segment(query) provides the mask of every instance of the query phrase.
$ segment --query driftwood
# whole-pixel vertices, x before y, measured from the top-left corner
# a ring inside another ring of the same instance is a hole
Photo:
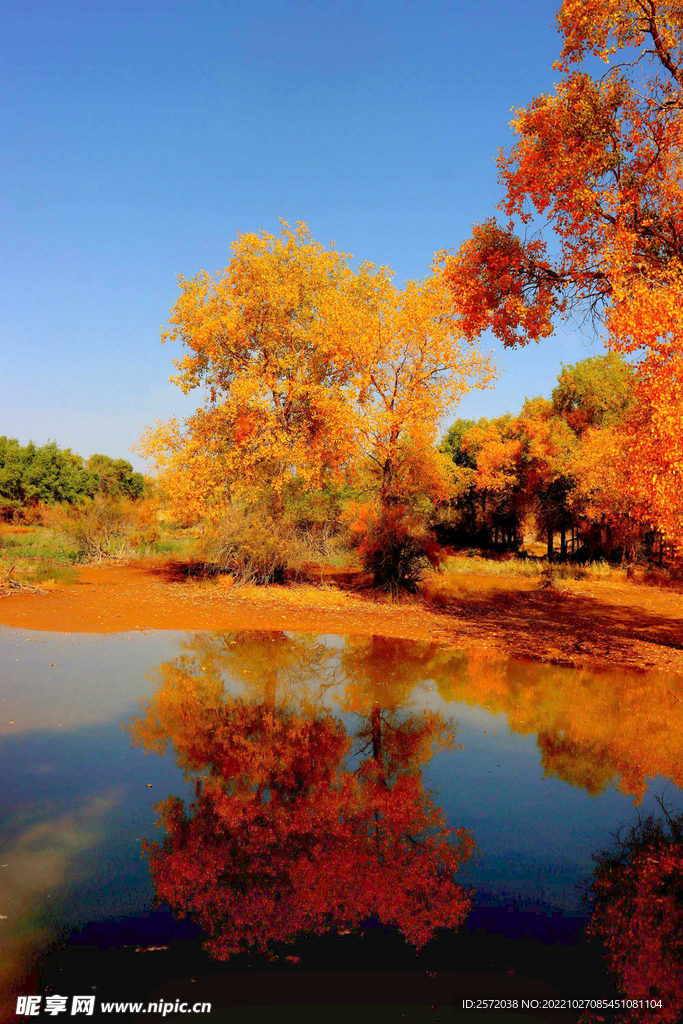
[[[11,577],[16,565],[12,565],[4,575],[0,577],[0,596],[6,596],[11,593],[22,592],[28,592],[42,594],[47,594],[46,590],[38,584],[27,583],[12,579]]]

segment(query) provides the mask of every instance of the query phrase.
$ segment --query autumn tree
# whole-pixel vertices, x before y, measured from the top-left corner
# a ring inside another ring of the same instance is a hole
[[[635,561],[645,539],[649,495],[643,492],[643,479],[638,473],[634,473],[630,452],[626,446],[623,428],[617,426],[589,427],[581,437],[570,458],[569,472],[573,481],[573,487],[569,496],[569,508],[574,522],[579,523],[585,540],[589,547],[598,547],[613,552],[621,550],[623,560]]]
[[[452,443],[446,449],[456,456],[455,476],[458,483],[458,499],[464,508],[471,533],[486,546],[500,541],[513,548],[517,548],[519,527],[529,512],[534,511],[548,538],[548,555],[552,559],[554,530],[559,527],[563,538],[567,523],[566,497],[572,485],[568,477],[568,456],[575,439],[573,433],[562,418],[556,415],[550,401],[541,398],[526,401],[520,414],[514,417],[508,414],[491,420],[484,418],[462,431],[456,452]],[[567,554],[564,539],[561,545],[561,555]]]
[[[408,282],[402,290],[388,289],[361,365],[358,404],[358,454],[368,460],[375,498],[361,509],[355,527],[363,560],[378,585],[414,588],[427,566],[438,561],[438,550],[431,532],[430,512],[452,494],[454,481],[450,461],[438,447],[438,420],[471,389],[486,387],[495,375],[489,359],[462,338],[445,283],[439,275],[433,275],[422,282]]]
[[[397,289],[388,270],[365,263],[353,271],[348,255],[317,244],[302,223],[292,231],[285,224],[281,235],[239,235],[228,267],[213,279],[206,273],[180,281],[181,293],[163,339],[181,340],[188,352],[175,362],[179,372],[173,379],[186,394],[202,386],[205,402],[181,427],[175,420],[159,425],[143,437],[142,452],[156,460],[179,514],[220,519],[236,498],[267,494],[265,513],[282,522],[285,492],[293,479],[305,488],[321,487],[326,481],[353,476],[359,489],[372,495],[381,531],[390,519],[400,519],[406,506],[441,497],[448,485],[448,465],[435,447],[438,418],[472,387],[486,386],[494,372],[475,344],[462,339],[444,279],[437,274]],[[230,525],[233,535],[241,529],[240,523]]]
[[[526,401],[519,418],[520,431],[524,439],[524,484],[528,498],[535,504],[538,517],[546,533],[548,559],[552,561],[554,557],[554,533],[559,530],[560,536],[560,558],[566,557],[567,551],[566,536],[570,521],[568,498],[573,485],[570,470],[570,459],[576,443],[576,436],[563,418],[555,414],[552,403],[542,398]]]
[[[436,497],[444,486],[443,468],[435,451],[439,419],[474,387],[485,387],[495,376],[491,364],[478,350],[464,341],[452,309],[449,291],[437,274],[421,282],[409,281],[402,290],[392,287],[385,292],[360,368],[358,404],[360,413],[358,428],[360,450],[365,452],[376,469],[379,499],[383,507],[409,499],[416,488],[414,463],[417,452],[424,462],[426,452],[433,453],[432,462],[439,466],[432,474],[431,487]]]
[[[523,475],[521,465],[523,446],[518,418],[507,415],[490,420],[482,420],[465,432],[462,439],[462,450],[474,459],[475,465],[469,476],[469,481],[479,502],[479,518],[482,538],[487,545],[492,538],[496,543],[505,536],[512,547],[516,547],[519,522],[523,514],[522,503]]]
[[[281,511],[283,480],[293,472],[312,481],[348,462],[354,419],[348,414],[355,396],[356,350],[368,335],[370,318],[376,314],[378,300],[387,287],[387,273],[366,264],[352,271],[349,255],[316,243],[303,223],[292,229],[285,225],[280,236],[250,233],[237,236],[228,266],[213,278],[204,271],[192,279],[180,278],[180,293],[162,340],[182,341],[187,353],[174,361],[179,373],[171,380],[186,394],[203,387],[204,403],[181,427],[175,419],[146,433],[141,444],[142,451],[157,462],[176,507],[183,514],[220,517],[231,497],[265,487],[277,515]]]
[[[476,337],[489,327],[508,347],[550,336],[557,318],[588,315],[602,325],[610,349],[635,358],[634,392],[642,414],[631,442],[632,462],[651,497],[646,516],[675,541],[683,538],[680,494],[683,483],[683,409],[680,390],[683,379],[683,218],[681,176],[683,61],[683,6],[678,0],[666,4],[651,0],[564,0],[556,18],[564,42],[556,70],[561,74],[553,93],[539,96],[515,115],[516,145],[499,157],[499,173],[505,192],[501,207],[505,220],[480,223],[456,254],[443,256],[442,264],[465,336]],[[591,72],[596,58],[608,65],[600,77]]]
[[[442,449],[453,460],[456,485],[455,509],[472,542],[476,539],[485,546],[501,541],[514,548],[521,522],[534,520],[547,536],[549,557],[555,557],[554,536],[560,532],[559,556],[598,554],[634,558],[644,545],[649,497],[643,486],[642,478],[634,468],[630,447],[642,411],[633,398],[633,369],[619,354],[610,352],[563,366],[550,400],[540,397],[527,400],[518,415],[471,421],[456,421],[443,438]]]

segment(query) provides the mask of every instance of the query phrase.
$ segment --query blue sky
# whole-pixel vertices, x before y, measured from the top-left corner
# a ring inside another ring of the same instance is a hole
[[[247,2],[111,0],[41,3],[9,1],[1,27],[4,62],[0,74],[4,145],[0,174],[0,208],[4,246],[0,348],[0,432],[41,443],[50,438],[87,456],[95,451],[131,458],[129,450],[147,423],[190,412],[197,403],[167,383],[176,346],[161,346],[158,335],[177,294],[176,276],[224,267],[237,230],[278,231],[278,218],[307,221],[315,238],[395,270],[397,282],[425,276],[435,251],[460,244],[473,222],[491,215],[499,195],[494,159],[498,148],[511,145],[510,108],[551,87],[558,44],[553,5],[541,0],[378,2]],[[560,366],[602,350],[580,335],[560,334],[538,346],[500,354],[501,375],[494,390],[468,395],[454,415],[493,415],[518,409],[526,395],[550,392]]]

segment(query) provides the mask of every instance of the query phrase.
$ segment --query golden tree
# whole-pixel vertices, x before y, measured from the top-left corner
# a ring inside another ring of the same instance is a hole
[[[680,493],[683,486],[683,248],[683,202],[681,156],[683,137],[683,4],[678,0],[563,0],[557,19],[564,45],[556,68],[561,76],[553,94],[538,96],[512,122],[518,139],[510,154],[501,153],[498,164],[505,195],[500,207],[508,220],[501,225],[493,219],[475,226],[472,236],[455,255],[442,258],[464,334],[475,337],[489,327],[508,347],[551,335],[555,319],[580,309],[602,321],[610,348],[636,357],[635,392],[642,414],[630,446],[642,489],[650,492],[648,517],[674,541],[683,539]],[[552,232],[552,239],[524,234],[541,220]],[[597,57],[610,65],[603,75],[595,78],[588,69]]]
[[[437,275],[396,288],[387,269],[365,263],[353,271],[349,256],[316,243],[303,223],[292,230],[285,224],[280,236],[248,234],[238,236],[229,265],[213,279],[206,273],[180,281],[181,292],[162,340],[180,340],[188,350],[176,363],[178,374],[172,379],[186,393],[203,386],[205,402],[181,427],[174,419],[145,433],[141,451],[155,460],[177,509],[182,515],[220,517],[227,503],[238,494],[267,488],[275,515],[281,514],[284,481],[292,474],[313,485],[360,462],[375,466],[375,487],[384,506],[424,477],[425,462],[431,459],[435,486],[443,486],[444,471],[433,451],[439,417],[469,389],[487,384],[494,372],[474,343],[463,341],[444,280]]]
[[[289,471],[314,480],[326,471],[338,470],[348,460],[353,420],[349,413],[357,366],[356,352],[369,331],[369,321],[388,282],[387,273],[366,263],[353,272],[348,255],[315,243],[303,223],[292,230],[285,224],[281,235],[241,234],[232,246],[233,255],[227,267],[214,278],[204,271],[192,279],[180,278],[180,293],[162,340],[181,340],[187,353],[174,361],[179,373],[171,379],[186,393],[204,387],[204,403],[181,427],[175,419],[145,433],[140,449],[155,460],[176,508],[183,514],[219,517],[227,501],[237,493],[264,487],[270,488],[276,509],[281,503],[283,480]]]
[[[440,418],[474,387],[486,387],[495,375],[492,364],[475,346],[465,341],[452,305],[450,292],[440,276],[434,275],[421,282],[408,281],[402,291],[390,285],[385,290],[359,362],[359,444],[376,468],[380,501],[386,505],[426,485],[417,483],[428,463],[430,492],[438,496],[444,491],[445,467],[434,450]]]
[[[355,510],[351,526],[365,567],[372,572],[376,585],[413,589],[430,563],[437,564],[440,552],[429,529],[429,509],[452,494],[454,483],[451,461],[436,447],[439,420],[472,388],[485,388],[495,376],[491,363],[473,343],[463,338],[445,281],[437,274],[421,282],[407,282],[403,289],[387,288],[359,364],[357,439],[359,459],[368,459],[375,497]]]

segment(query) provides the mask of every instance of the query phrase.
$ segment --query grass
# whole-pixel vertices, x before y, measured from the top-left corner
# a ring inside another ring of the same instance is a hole
[[[474,554],[451,556],[444,561],[444,571],[446,575],[475,575],[540,579],[550,566],[547,559],[525,558],[511,556],[498,559]],[[552,575],[558,579],[578,579],[605,580],[609,578],[625,578],[625,571],[604,561],[582,565],[575,563],[552,563]]]
[[[431,575],[420,591],[430,600],[446,600],[451,589],[471,589],[472,584],[465,583],[468,577],[491,577],[491,585],[505,587],[505,580],[520,579],[539,584],[550,575],[551,580],[625,581],[626,570],[603,561],[582,565],[570,562],[549,564],[546,558],[513,555],[487,556],[475,548],[445,558],[442,572]],[[74,582],[77,565],[87,560],[75,541],[54,526],[0,524],[0,575],[14,565],[13,578],[23,582],[41,582],[51,579],[64,583]],[[197,555],[202,531],[159,523],[161,534],[156,540],[133,545],[124,538],[113,539],[109,545],[111,556],[124,560],[140,559],[185,561]],[[311,563],[300,574],[300,585],[306,583],[324,591],[318,598],[334,603],[342,599],[336,594],[327,592],[328,576],[335,569],[356,567],[357,558],[335,537],[325,545],[323,562],[316,562],[322,551],[311,549]],[[681,588],[680,572],[652,568],[636,570],[631,576],[633,582],[654,586]],[[294,602],[304,599],[304,593],[291,597]],[[311,600],[311,594],[306,593],[305,600]]]
[[[76,566],[86,560],[75,541],[57,529],[45,526],[17,526],[0,524],[0,569],[7,570],[10,566],[15,565],[14,577],[19,580],[35,582],[52,578],[64,582],[72,582],[76,575]],[[195,532],[189,530],[164,527],[159,540],[131,547],[116,540],[109,545],[112,557],[117,556],[136,559],[177,558],[187,557],[193,552],[196,540]]]
[[[64,535],[53,529],[35,526],[15,528],[5,526],[0,529],[0,558],[4,564],[14,561],[22,561],[27,559],[65,565],[72,565],[80,559],[77,547]]]

